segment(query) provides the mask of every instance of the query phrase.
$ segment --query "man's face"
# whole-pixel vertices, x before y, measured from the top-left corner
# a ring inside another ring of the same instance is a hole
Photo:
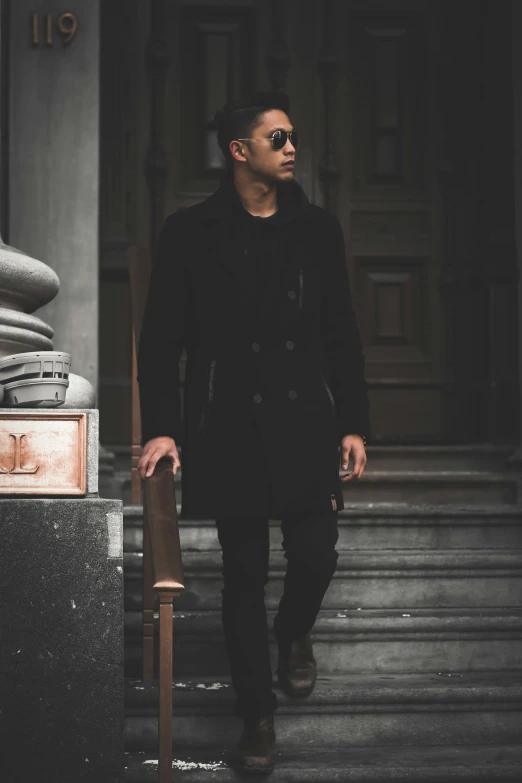
[[[292,131],[293,127],[288,117],[283,111],[274,109],[266,112],[260,117],[261,123],[248,134],[256,139],[248,142],[232,142],[232,147],[242,151],[246,161],[245,165],[250,169],[254,179],[258,179],[272,183],[280,181],[285,181],[293,179],[293,166],[295,159],[296,151],[289,138],[282,149],[274,151],[271,139],[272,134],[277,130]]]

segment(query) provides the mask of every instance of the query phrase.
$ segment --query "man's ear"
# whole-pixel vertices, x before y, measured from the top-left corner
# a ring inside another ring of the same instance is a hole
[[[247,159],[244,155],[242,145],[237,141],[231,141],[229,145],[229,149],[234,159],[243,162]]]

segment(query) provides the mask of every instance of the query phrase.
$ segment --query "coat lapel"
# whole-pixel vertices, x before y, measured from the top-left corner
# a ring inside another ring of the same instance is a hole
[[[233,286],[242,305],[250,311],[267,313],[281,297],[287,297],[290,290],[299,291],[299,270],[306,267],[310,246],[306,243],[302,224],[298,227],[296,222],[295,231],[281,231],[278,239],[280,243],[277,252],[277,263],[268,263],[259,280],[257,275],[252,274],[251,261],[245,255],[245,244],[239,232],[230,231],[231,225],[227,220],[215,225],[214,230],[209,232],[208,256],[224,273],[229,284]]]

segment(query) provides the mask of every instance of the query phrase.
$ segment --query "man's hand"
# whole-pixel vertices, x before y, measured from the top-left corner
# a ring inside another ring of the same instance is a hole
[[[157,461],[165,456],[171,458],[173,465],[173,473],[176,474],[177,470],[181,465],[177,448],[173,438],[165,436],[153,438],[146,443],[142,454],[138,464],[138,470],[142,479],[148,477],[153,474]]]
[[[351,473],[340,477],[342,482],[346,482],[354,479],[359,479],[362,477],[367,461],[363,439],[359,435],[353,434],[342,437],[342,470],[347,470],[349,461],[350,453],[354,464],[353,469]]]

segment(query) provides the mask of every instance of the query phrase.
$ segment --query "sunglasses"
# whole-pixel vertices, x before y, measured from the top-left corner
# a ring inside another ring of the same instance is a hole
[[[271,136],[267,137],[239,138],[238,141],[256,140],[270,140],[272,143],[273,150],[281,150],[285,145],[288,139],[290,139],[292,145],[297,150],[299,142],[298,132],[294,130],[290,132],[287,132],[283,130],[276,130]]]

